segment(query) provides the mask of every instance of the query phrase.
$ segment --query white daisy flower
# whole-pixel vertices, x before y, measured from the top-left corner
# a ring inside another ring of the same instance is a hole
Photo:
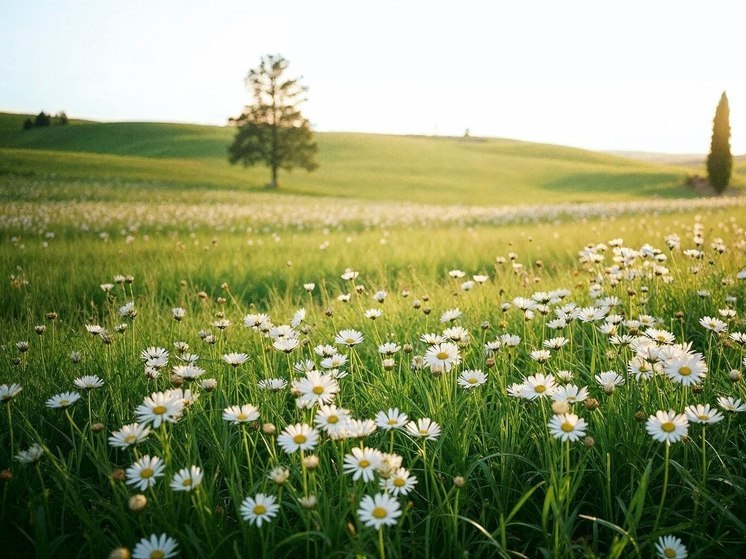
[[[82,377],[76,378],[73,382],[75,386],[81,389],[90,390],[104,386],[104,381],[95,375],[87,375]]]
[[[278,445],[288,454],[301,450],[313,450],[318,442],[318,431],[305,424],[299,423],[286,427],[278,437],[277,440]]]
[[[135,412],[139,421],[146,423],[152,423],[154,428],[158,428],[162,422],[177,422],[184,408],[184,402],[182,398],[170,391],[165,392],[156,392],[145,398],[143,404],[137,407]]]
[[[703,424],[713,424],[721,421],[724,417],[720,411],[710,406],[710,404],[698,404],[696,405],[690,405],[686,407],[685,412],[687,419],[691,422]]]
[[[397,497],[407,495],[412,491],[417,483],[417,478],[406,469],[404,468],[399,468],[388,477],[380,480],[380,488],[387,493]]]
[[[482,370],[465,370],[459,375],[458,382],[459,386],[465,389],[472,389],[481,386],[487,382],[487,376]]]
[[[258,493],[255,497],[248,497],[243,501],[240,509],[242,518],[251,525],[255,525],[261,527],[263,523],[269,523],[277,514],[281,506],[276,503],[276,497],[262,493]]]
[[[659,558],[664,559],[686,559],[688,555],[687,549],[679,538],[671,535],[661,536],[656,543],[655,546]]]
[[[109,438],[109,445],[123,449],[138,444],[146,439],[151,432],[150,427],[146,424],[133,423],[122,426],[119,430],[112,432],[112,434]]]
[[[392,526],[397,524],[397,520],[402,513],[399,502],[393,497],[386,494],[378,494],[373,497],[366,495],[362,498],[358,510],[358,517],[365,526],[379,529],[385,526]]]
[[[375,474],[381,460],[381,453],[379,450],[370,448],[362,448],[355,447],[351,449],[351,453],[345,455],[344,462],[343,471],[348,474],[352,474],[354,480],[362,479],[365,482],[373,480]]]
[[[175,474],[170,484],[170,488],[175,491],[192,491],[198,487],[201,483],[203,478],[203,473],[200,467],[194,465],[189,468],[182,468]]]
[[[683,436],[687,435],[688,429],[688,421],[685,414],[677,414],[673,411],[659,411],[649,417],[646,424],[646,430],[656,441],[672,443],[678,442]]]
[[[54,396],[50,398],[46,401],[46,406],[50,408],[65,408],[70,406],[76,402],[82,396],[76,392],[64,392]]]
[[[584,419],[580,418],[576,415],[571,413],[554,415],[548,424],[549,429],[551,434],[562,441],[567,441],[574,442],[585,436],[587,425]]]
[[[390,408],[386,411],[379,411],[376,415],[374,421],[378,427],[384,430],[389,430],[398,428],[402,428],[407,424],[408,420],[407,414],[400,412],[398,408]]]
[[[126,471],[126,483],[133,486],[143,492],[156,484],[156,478],[163,476],[165,466],[160,458],[155,456],[151,458],[149,455],[145,455],[130,466]]]
[[[405,428],[408,433],[416,437],[424,438],[426,440],[435,440],[441,435],[441,429],[438,423],[435,422],[428,418],[422,418],[416,421],[410,421]]]
[[[132,553],[132,559],[168,559],[177,555],[178,544],[174,539],[164,533],[159,536],[153,534],[148,538],[141,539],[136,545]]]
[[[235,425],[256,421],[260,416],[258,408],[250,404],[245,404],[240,406],[231,406],[224,409],[222,417],[225,421],[228,421]]]

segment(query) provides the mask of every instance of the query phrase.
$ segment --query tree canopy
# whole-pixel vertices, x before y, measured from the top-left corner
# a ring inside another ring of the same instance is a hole
[[[253,97],[253,104],[247,105],[240,116],[229,120],[230,124],[237,128],[236,135],[228,150],[229,161],[233,164],[240,162],[247,166],[263,163],[271,169],[271,187],[278,187],[278,169],[291,170],[298,166],[310,172],[318,167],[315,157],[318,151],[309,122],[302,114],[298,108],[305,100],[306,87],[297,79],[289,79],[284,76],[289,64],[281,55],[267,55],[261,59],[259,66],[248,73],[246,84]]]
[[[707,159],[707,168],[709,181],[714,190],[720,195],[728,185],[731,177],[733,162],[730,145],[729,103],[725,92],[723,92],[717,107],[714,119],[711,145],[711,149]]]

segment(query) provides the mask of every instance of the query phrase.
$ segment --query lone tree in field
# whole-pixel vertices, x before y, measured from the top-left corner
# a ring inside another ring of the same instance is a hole
[[[717,106],[714,119],[711,149],[707,159],[707,170],[710,183],[717,194],[721,194],[729,183],[731,175],[733,162],[730,146],[729,106],[727,97],[724,91]]]
[[[271,170],[272,178],[269,186],[278,187],[277,175],[280,168],[288,170],[298,167],[311,171],[317,168],[315,157],[318,151],[308,120],[303,117],[298,107],[304,101],[307,88],[296,79],[287,79],[284,75],[289,63],[281,55],[267,55],[261,59],[259,67],[250,71],[246,80],[247,87],[253,96],[253,103],[245,107],[244,111],[238,118],[230,118],[229,122],[238,129],[235,138],[228,149],[230,164],[242,162],[244,166],[252,166],[258,163],[265,163]]]

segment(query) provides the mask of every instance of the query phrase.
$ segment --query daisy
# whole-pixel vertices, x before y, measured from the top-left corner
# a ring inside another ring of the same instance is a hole
[[[355,447],[351,449],[351,454],[346,454],[344,458],[343,472],[348,474],[352,474],[354,480],[362,479],[365,482],[373,480],[375,474],[381,460],[381,453],[376,449]]]
[[[185,309],[180,307],[175,307],[177,308],[172,308],[172,318],[175,320],[180,322],[184,318],[186,314],[186,310]]]
[[[318,345],[314,347],[314,353],[323,358],[327,358],[338,354],[337,348],[331,345]]]
[[[374,320],[381,317],[383,315],[383,311],[380,309],[369,309],[364,312],[364,317],[369,319]]]
[[[347,425],[351,418],[349,410],[341,408],[338,408],[334,405],[321,405],[314,418],[314,423],[318,428],[331,435],[335,435],[347,427]]]
[[[714,408],[711,408],[710,404],[701,405],[700,403],[696,405],[690,405],[685,408],[685,413],[689,421],[691,422],[703,424],[713,424],[721,421],[724,417],[721,412]]]
[[[708,369],[704,359],[702,359],[700,354],[682,353],[672,359],[666,361],[663,366],[663,372],[674,381],[685,386],[689,386],[697,383],[706,376]]]
[[[300,379],[297,384],[297,388],[299,392],[299,400],[311,403],[326,404],[330,404],[340,389],[339,385],[336,379],[329,374],[323,374],[317,371],[309,371],[304,378]]]
[[[6,384],[0,385],[0,402],[9,402],[19,394],[23,390],[22,386],[16,383],[8,385]]]
[[[481,386],[487,382],[487,376],[482,370],[465,370],[459,375],[458,384],[465,389],[469,389]]]
[[[133,318],[137,315],[137,311],[134,307],[134,302],[130,301],[121,307],[117,311],[120,316],[125,317]]]
[[[429,347],[425,353],[424,357],[426,365],[432,369],[443,370],[447,372],[455,365],[460,364],[460,357],[458,347],[456,344],[449,342],[443,342]]]
[[[570,404],[582,402],[587,399],[589,395],[588,390],[586,387],[579,388],[571,384],[559,386],[552,395],[552,401],[563,401]]]
[[[246,327],[250,327],[255,330],[263,330],[267,326],[271,325],[271,319],[267,314],[261,313],[255,314],[249,314],[244,317],[243,322]]]
[[[156,558],[163,559],[167,559],[176,556],[178,544],[174,539],[164,533],[159,536],[153,534],[148,538],[144,538],[139,541],[135,547],[132,554],[132,559],[152,559]]]
[[[283,485],[289,479],[290,475],[290,470],[281,466],[277,466],[270,471],[268,475],[269,479],[278,485]]]
[[[705,316],[700,319],[699,323],[706,329],[712,331],[716,333],[724,333],[727,329],[727,323],[719,319]]]
[[[301,450],[305,451],[314,449],[318,442],[318,431],[305,424],[299,423],[286,427],[278,437],[277,442],[284,451],[289,454]]]
[[[134,486],[141,491],[143,491],[155,485],[157,477],[163,476],[165,466],[160,458],[155,456],[151,458],[149,455],[145,455],[130,466],[126,471],[126,483]]]
[[[275,349],[282,352],[286,353],[290,353],[299,347],[300,343],[299,339],[295,337],[279,337],[274,340],[272,344]]]
[[[308,292],[310,293],[311,292],[315,289],[315,283],[311,282],[307,283],[305,283],[303,284],[303,288]]]
[[[740,399],[729,397],[720,396],[716,399],[721,408],[726,411],[735,412],[742,412],[746,411],[746,403],[742,403]]]
[[[336,335],[335,339],[335,343],[342,345],[346,345],[349,347],[353,347],[363,342],[364,338],[362,333],[358,331],[350,329],[345,329],[347,330],[342,330]]]
[[[401,346],[394,342],[388,342],[378,346],[378,352],[383,355],[392,355],[396,353],[401,350]]]
[[[416,437],[421,437],[427,440],[435,440],[440,436],[441,430],[439,424],[428,418],[422,418],[416,421],[410,421],[405,427],[408,433]]]
[[[421,335],[420,340],[425,343],[429,345],[434,345],[439,344],[445,341],[444,336],[438,334],[432,333],[426,333]]]
[[[678,442],[688,431],[688,421],[685,414],[677,414],[673,411],[664,412],[659,410],[648,418],[646,426],[647,431],[656,441],[672,443]]]
[[[305,320],[306,316],[306,310],[303,308],[296,310],[290,322],[291,327],[296,328]]]
[[[145,440],[150,433],[150,427],[145,424],[131,423],[124,426],[117,431],[112,432],[112,434],[109,438],[109,444],[112,446],[124,449],[132,445],[135,445]]]
[[[263,379],[258,382],[258,387],[262,389],[273,391],[277,391],[284,390],[287,386],[287,380],[280,378],[271,378],[269,379]]]
[[[535,361],[541,364],[545,363],[551,358],[551,354],[550,350],[544,349],[537,349],[530,352],[530,357]]]
[[[342,367],[346,364],[348,359],[346,355],[336,354],[332,356],[322,359],[320,363],[321,367],[325,369],[334,369]]]
[[[395,498],[385,494],[378,494],[373,497],[366,495],[361,499],[358,511],[358,517],[365,526],[372,527],[376,529],[397,524],[397,518],[401,515],[400,504]]]
[[[163,422],[177,422],[184,408],[184,400],[173,393],[169,391],[167,392],[156,392],[145,398],[143,404],[137,407],[135,412],[139,421],[146,423],[152,422],[154,428],[158,428]]]
[[[203,473],[200,467],[194,465],[189,468],[182,468],[175,474],[170,484],[170,488],[175,491],[192,491],[198,487],[201,483],[203,478]]]
[[[462,345],[468,344],[470,335],[469,331],[464,328],[460,326],[456,326],[445,329],[443,332],[443,337],[447,339]]]
[[[742,346],[746,345],[746,333],[736,332],[734,332],[729,335],[730,339],[735,342]]]
[[[666,330],[659,329],[653,328],[647,328],[644,333],[645,335],[659,344],[663,344],[666,345],[674,343],[676,339],[673,333]]]
[[[347,281],[351,281],[355,279],[359,276],[359,272],[351,270],[352,269],[347,268],[344,273],[340,276],[343,280]]]
[[[246,353],[230,353],[222,356],[222,360],[227,364],[233,366],[234,368],[248,361],[249,357]]]
[[[46,406],[50,408],[65,408],[75,403],[82,396],[76,392],[64,392],[54,396],[47,400]]]
[[[386,492],[394,496],[401,496],[409,494],[417,483],[417,478],[404,468],[399,468],[386,479],[380,479],[380,488]]]
[[[105,383],[98,376],[94,375],[90,376],[85,376],[77,378],[73,381],[76,387],[82,389],[89,390],[102,387]]]
[[[624,378],[619,375],[616,371],[604,371],[599,374],[595,375],[595,379],[599,384],[605,388],[608,387],[615,387],[624,384]]]
[[[40,460],[44,453],[43,447],[38,444],[33,444],[32,446],[25,450],[18,452],[15,457],[15,460],[23,464],[32,464]]]
[[[407,414],[400,412],[398,408],[390,408],[386,411],[379,411],[376,415],[374,421],[378,427],[384,430],[390,430],[398,428],[402,428],[407,424],[408,420]]]
[[[520,344],[521,340],[520,336],[516,335],[508,334],[504,334],[499,337],[501,342],[504,347],[516,347]]]
[[[685,559],[688,555],[687,549],[679,538],[671,535],[661,536],[655,545],[659,558],[664,559]]]
[[[461,311],[457,308],[453,309],[447,310],[441,314],[440,321],[442,323],[452,322],[456,320],[462,316]]]
[[[225,421],[229,421],[235,425],[245,423],[252,422],[258,419],[260,414],[258,408],[250,404],[245,404],[241,406],[231,406],[224,409],[222,417]]]
[[[354,419],[350,419],[341,433],[345,438],[363,438],[373,433],[377,427],[375,421],[368,419],[360,420]]]
[[[243,501],[240,509],[242,518],[251,525],[255,525],[261,527],[263,523],[269,523],[272,518],[276,516],[281,506],[276,503],[275,496],[259,493],[254,497],[248,497]]]
[[[536,398],[551,396],[556,388],[556,384],[554,378],[551,374],[546,376],[540,373],[536,373],[538,374],[527,377],[522,385],[521,393],[524,398],[532,400]]]
[[[563,337],[557,337],[542,341],[545,348],[557,350],[569,343],[569,340]]]
[[[478,284],[482,284],[486,282],[489,278],[490,277],[488,275],[478,274],[472,276],[473,280]]]
[[[148,347],[140,353],[140,358],[144,363],[151,359],[159,359],[163,358],[167,360],[169,356],[168,352],[165,348],[159,347]]]
[[[562,441],[567,441],[574,442],[585,436],[587,425],[584,419],[580,418],[576,415],[571,413],[554,415],[548,424],[549,429],[551,434]]]

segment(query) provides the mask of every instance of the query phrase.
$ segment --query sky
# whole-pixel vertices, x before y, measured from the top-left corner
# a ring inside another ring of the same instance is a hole
[[[66,112],[69,117],[109,121],[165,121],[223,125],[251,101],[243,80],[266,54],[281,54],[290,62],[288,77],[300,77],[308,89],[308,101],[302,108],[315,130],[461,136],[468,127],[472,135],[510,138],[595,149],[701,154],[709,151],[714,113],[723,90],[729,100],[732,153],[746,153],[746,73],[742,57],[745,45],[742,27],[746,10],[738,1],[714,0],[453,0],[449,1],[223,0],[0,0],[0,112]]]

